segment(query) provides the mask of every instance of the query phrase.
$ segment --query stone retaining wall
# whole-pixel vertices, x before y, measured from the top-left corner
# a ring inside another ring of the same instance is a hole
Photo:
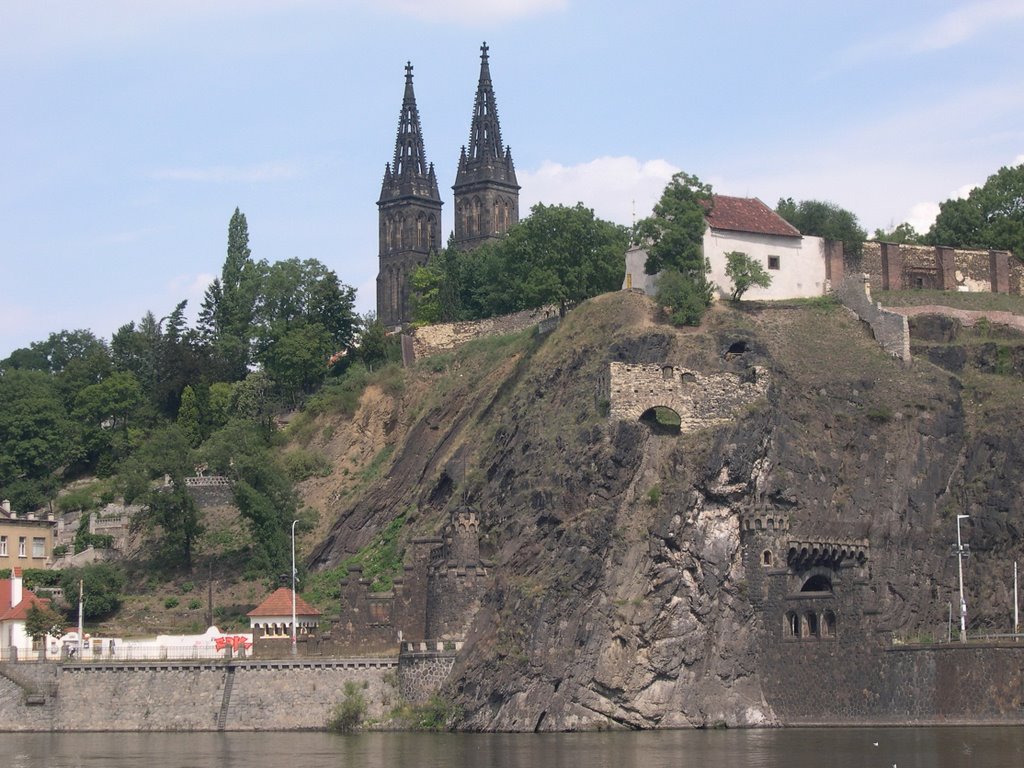
[[[402,698],[411,703],[423,703],[439,691],[453,668],[456,656],[461,643],[441,644],[441,649],[427,650],[428,643],[404,643],[399,658],[399,687]]]
[[[230,664],[74,664],[31,663],[0,665],[0,731],[218,731],[218,718],[225,707],[224,731],[323,729],[335,706],[343,700],[345,682],[354,682],[368,704],[367,718],[384,718],[398,700],[395,659],[365,660],[240,662]],[[225,702],[224,688],[232,668],[233,678],[230,694]],[[30,700],[31,688],[44,691]],[[16,678],[29,685],[19,685],[10,678]]]
[[[516,333],[535,326],[546,320],[558,319],[558,307],[552,306],[522,311],[517,313],[474,321],[446,323],[420,327],[415,330],[412,342],[415,359],[454,349],[470,341],[487,336]],[[558,321],[546,323],[548,331]]]
[[[868,274],[849,275],[838,288],[837,295],[841,303],[852,311],[871,328],[874,337],[884,350],[905,362],[911,362],[909,323],[905,316],[883,308],[872,301],[870,291],[870,279]]]

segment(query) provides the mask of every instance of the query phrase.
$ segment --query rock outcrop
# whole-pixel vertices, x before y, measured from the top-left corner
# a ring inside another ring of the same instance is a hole
[[[740,521],[746,514],[786,519],[793,540],[859,542],[868,558],[838,584],[858,586],[856,608],[837,593],[839,622],[852,622],[881,645],[897,638],[944,637],[956,585],[956,560],[950,556],[958,512],[971,515],[964,533],[973,550],[967,589],[972,628],[1006,628],[1009,610],[1005,575],[1021,552],[1023,462],[1017,439],[1020,379],[992,374],[955,375],[922,359],[907,367],[878,348],[861,324],[840,307],[715,309],[700,329],[683,331],[652,323],[654,308],[645,297],[624,293],[600,297],[572,311],[550,337],[517,340],[505,349],[458,352],[442,366],[420,361],[405,395],[422,401],[393,431],[394,458],[381,480],[337,513],[337,523],[314,556],[313,567],[335,564],[402,512],[412,524],[408,535],[434,534],[451,504],[469,503],[479,510],[482,552],[493,564],[492,575],[444,692],[462,708],[464,729],[519,731],[775,724],[787,718],[768,642],[783,632],[783,617],[766,613],[763,600],[751,598],[751,561],[744,549]],[[724,421],[717,417],[682,434],[665,434],[633,419],[623,420],[601,397],[611,361],[696,372],[694,379],[765,382]]]

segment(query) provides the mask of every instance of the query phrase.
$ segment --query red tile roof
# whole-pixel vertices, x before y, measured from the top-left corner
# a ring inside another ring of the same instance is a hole
[[[790,237],[801,237],[801,233],[758,198],[744,198],[719,195],[714,195],[711,214],[706,217],[709,225],[713,229]]]
[[[39,598],[29,590],[22,588],[22,600],[18,605],[11,607],[11,579],[2,579],[0,583],[0,621],[26,620],[29,608],[36,602],[42,607],[50,601],[45,598]]]
[[[258,607],[246,614],[251,617],[274,616],[290,616],[292,612],[292,592],[289,588],[281,587],[265,599]],[[318,616],[322,613],[311,606],[297,594],[295,600],[296,616]]]

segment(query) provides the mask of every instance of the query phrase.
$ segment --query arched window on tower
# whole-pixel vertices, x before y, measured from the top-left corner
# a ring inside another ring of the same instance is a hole
[[[798,614],[793,611],[789,611],[785,614],[784,629],[784,633],[787,638],[800,638],[800,619]]]
[[[763,566],[768,567],[772,566],[773,558],[772,551],[767,549],[762,552],[761,561]]]
[[[836,635],[836,617],[834,612],[830,610],[827,610],[823,613],[821,627],[821,636],[825,638],[834,638]]]

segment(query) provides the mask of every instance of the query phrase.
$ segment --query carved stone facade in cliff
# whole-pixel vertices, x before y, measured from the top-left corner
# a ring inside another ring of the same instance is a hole
[[[341,610],[330,641],[342,652],[363,655],[396,653],[404,643],[451,644],[461,640],[478,608],[489,573],[488,565],[479,559],[479,518],[475,510],[463,505],[453,512],[443,537],[416,539],[411,544],[402,578],[395,579],[393,589],[387,592],[374,592],[370,581],[362,578],[362,568],[352,568],[341,586]]]

